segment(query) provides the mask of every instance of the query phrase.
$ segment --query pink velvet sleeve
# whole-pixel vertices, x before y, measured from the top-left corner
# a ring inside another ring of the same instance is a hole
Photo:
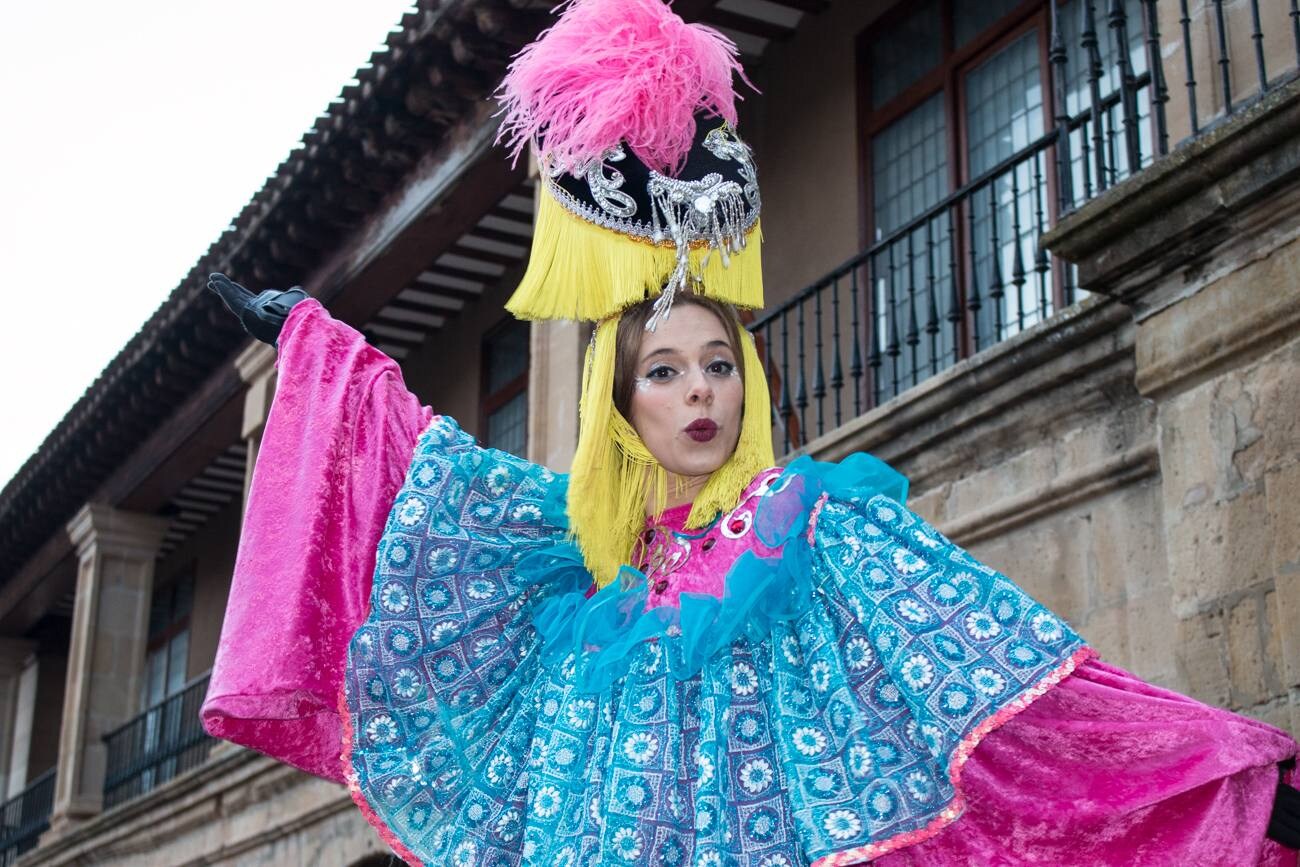
[[[367,344],[358,332],[332,318],[319,303],[311,299],[293,307],[279,344],[277,389],[254,469],[225,619],[202,716],[207,731],[320,776],[340,782],[341,727],[337,707],[348,642],[366,615],[377,546],[393,501],[411,461],[416,440],[432,416],[405,387],[397,364]]]
[[[961,781],[968,805],[964,814],[935,837],[872,861],[881,867],[952,865],[1240,865],[1295,867],[1297,854],[1264,837],[1279,777],[1278,763],[1295,755],[1297,743],[1284,731],[1143,682],[1102,662],[1091,660],[979,743],[962,772]]]

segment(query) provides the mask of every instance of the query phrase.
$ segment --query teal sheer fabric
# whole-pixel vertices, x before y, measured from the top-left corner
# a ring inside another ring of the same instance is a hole
[[[668,673],[680,681],[698,674],[712,656],[742,636],[757,643],[770,634],[775,623],[792,621],[808,608],[813,587],[810,548],[806,541],[787,544],[805,536],[818,502],[829,496],[860,503],[880,494],[901,503],[907,498],[908,479],[878,459],[860,452],[839,463],[825,463],[803,456],[792,463],[759,503],[754,519],[754,532],[767,548],[782,549],[780,556],[762,557],[748,550],[727,571],[722,598],[700,593],[682,593],[679,606],[666,605],[647,609],[648,588],[645,574],[627,565],[617,581],[588,597],[591,578],[582,567],[581,554],[570,542],[524,558],[518,568],[523,584],[569,588],[539,604],[534,621],[548,662],[557,663],[571,653],[578,659],[578,679],[585,690],[598,694],[625,673],[633,655],[645,641],[659,641]]]

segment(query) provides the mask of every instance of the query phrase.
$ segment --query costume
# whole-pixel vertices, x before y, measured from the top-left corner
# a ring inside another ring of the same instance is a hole
[[[680,567],[625,590],[613,583],[589,599],[579,590],[591,580],[563,536],[566,477],[498,452],[480,449],[448,419],[432,415],[404,390],[397,366],[311,301],[295,306],[281,339],[278,390],[259,456],[222,640],[203,716],[209,730],[323,776],[342,780],[340,719],[350,720],[354,795],[400,855],[427,864],[566,863],[565,844],[588,849],[571,863],[670,864],[677,841],[685,864],[806,864],[841,844],[852,853],[874,829],[893,829],[898,847],[879,863],[956,864],[1286,863],[1287,853],[1261,837],[1280,761],[1296,751],[1290,737],[1270,727],[1146,685],[1094,660],[1066,627],[962,554],[900,507],[889,522],[861,489],[902,496],[900,478],[851,464],[772,494],[772,473],[762,473],[736,512],[706,529],[677,533],[683,510],[665,513],[645,556],[671,565],[684,537],[691,550]],[[952,757],[959,756],[965,811],[935,836],[906,845],[946,812]],[[581,667],[585,685],[610,684],[597,694],[562,685],[581,674],[566,656],[580,641],[608,654]],[[742,584],[715,604],[708,597],[722,589],[708,554],[753,566],[728,568]],[[997,645],[987,662],[952,660],[983,642]],[[822,599],[821,614],[794,617],[804,593]],[[970,593],[969,581],[988,589],[980,603],[950,604]],[[352,708],[335,713],[346,667]],[[946,760],[925,761],[926,738],[937,738]],[[739,636],[701,661],[699,635],[715,644]],[[812,517],[816,490],[839,492]],[[616,643],[629,629],[656,641]],[[962,698],[974,700],[967,715],[950,712]],[[402,759],[418,743],[419,767]],[[961,744],[990,727],[974,750]],[[753,641],[770,624],[776,639]]]
[[[646,503],[664,503],[664,475],[611,399],[619,315],[630,303],[653,301],[652,326],[670,316],[674,294],[689,292],[757,306],[759,199],[751,156],[734,131],[734,48],[714,32],[680,22],[657,0],[578,0],[545,37],[521,55],[506,82],[507,128],[535,141],[545,173],[533,259],[511,307],[519,316],[599,319],[584,378],[580,440],[572,478],[478,445],[451,420],[418,406],[393,364],[311,300],[293,306],[280,337],[280,380],[255,471],[226,622],[203,716],[208,730],[348,785],[364,814],[403,859],[432,865],[609,864],[775,867],[872,863],[1287,863],[1288,853],[1263,838],[1281,762],[1297,752],[1286,733],[1149,686],[1104,664],[1066,624],[906,509],[906,479],[865,454],[831,466],[806,459],[772,468],[768,397],[752,342],[741,338],[746,400],[738,447],[693,503],[645,518]],[[666,108],[647,104],[647,86],[664,88]]]

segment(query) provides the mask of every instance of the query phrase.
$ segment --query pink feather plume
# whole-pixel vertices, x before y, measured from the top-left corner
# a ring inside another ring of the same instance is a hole
[[[624,142],[642,162],[662,173],[676,175],[693,142],[696,113],[703,112],[736,124],[734,73],[747,83],[734,42],[705,25],[687,24],[661,0],[567,0],[556,23],[515,57],[498,93],[505,117],[498,140],[505,140],[516,157],[530,140],[555,168],[578,172],[612,146]]]

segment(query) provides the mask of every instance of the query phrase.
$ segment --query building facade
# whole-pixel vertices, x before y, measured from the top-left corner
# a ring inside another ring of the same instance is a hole
[[[763,173],[767,307],[750,321],[772,381],[776,451],[832,459],[867,449],[910,476],[913,508],[1066,617],[1109,660],[1147,679],[1300,733],[1300,22],[1277,2],[1066,1],[676,0],[682,15],[714,24],[736,39],[756,88],[742,105],[742,128]],[[492,146],[497,121],[487,100],[509,57],[550,21],[545,0],[422,0],[250,203],[0,495],[0,859],[5,864],[387,864],[388,856],[341,788],[206,736],[196,720],[220,633],[246,490],[275,386],[274,351],[249,341],[203,284],[218,269],[255,288],[300,284],[400,363],[409,388],[485,442],[564,470],[573,454],[584,329],[571,323],[515,324],[501,308],[526,262],[537,181]]]

